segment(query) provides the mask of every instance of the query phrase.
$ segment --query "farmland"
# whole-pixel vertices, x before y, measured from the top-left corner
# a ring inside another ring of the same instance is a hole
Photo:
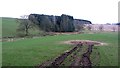
[[[71,40],[89,40],[101,42],[106,44],[99,46],[95,46],[93,47],[93,51],[90,56],[92,63],[93,66],[118,66],[118,33],[116,32],[96,32],[92,33],[91,31],[90,35],[88,32],[90,31],[84,33],[78,34],[61,34],[50,36],[40,36],[28,38],[23,38],[23,39],[15,37],[17,36],[17,34],[18,34],[16,30],[18,27],[19,23],[16,22],[16,18],[2,18],[2,36],[4,40],[4,37],[14,37],[12,41],[3,41],[2,44],[2,66],[37,66],[49,60],[52,60],[59,56],[63,53],[73,48],[76,45],[72,45],[63,43],[63,42]],[[39,34],[41,32],[35,29],[30,29],[29,32],[30,34],[35,35]],[[64,65],[68,65],[69,63],[69,61],[67,60],[71,59],[69,55],[68,57],[64,63],[67,63]],[[83,46],[83,50],[86,49],[86,46]],[[96,53],[100,53],[99,54],[97,57]],[[82,52],[83,51],[80,51],[80,56]],[[8,40],[10,39],[8,38],[7,38]]]
[[[2,33],[3,37],[10,36],[15,36],[16,35],[16,31],[18,24],[16,21],[16,18],[2,18]]]
[[[106,45],[99,46],[95,46],[93,47],[98,49],[94,50],[93,48],[93,52],[92,54],[94,57],[94,51],[98,51],[100,54],[99,63],[96,65],[103,66],[117,66],[118,64],[118,34],[114,32],[108,32],[110,33],[103,32],[105,33],[86,34],[82,34],[66,35],[49,36],[48,36],[37,38],[29,38],[21,40],[14,41],[10,42],[3,42],[3,47],[2,45],[3,53],[2,51],[3,55],[3,60],[2,58],[3,62],[2,61],[3,65],[4,66],[37,66],[37,65],[42,63],[48,60],[51,60],[63,53],[63,52],[72,48],[73,46],[74,45],[62,44],[59,42],[70,40],[90,40],[103,42],[108,44]],[[97,61],[92,61],[95,62]]]
[[[19,27],[19,23],[17,19],[18,18],[12,18],[2,17],[2,37],[13,37],[18,36],[19,32],[17,30]],[[39,32],[41,32],[36,29],[30,29],[29,32],[31,35],[38,34]],[[23,33],[24,33],[24,32],[23,31]]]

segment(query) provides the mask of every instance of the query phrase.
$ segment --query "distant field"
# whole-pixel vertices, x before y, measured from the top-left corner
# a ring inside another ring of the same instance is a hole
[[[97,47],[97,52],[98,50],[100,54],[99,63],[98,65],[103,66],[117,66],[118,64],[118,34],[113,32],[108,32],[110,33],[104,33],[88,34],[84,34],[68,35],[62,35],[52,36],[48,36],[37,38],[32,38],[10,42],[3,42],[3,47],[2,45],[3,53],[2,51],[3,55],[2,54],[3,60],[2,58],[3,62],[3,66],[35,66],[41,63],[54,58],[58,56],[65,51],[73,47],[72,45],[62,44],[60,44],[61,41],[72,40],[78,39],[87,40],[93,40],[103,42],[109,44],[107,45],[99,46],[95,46],[96,49]]]
[[[17,18],[12,18],[2,17],[2,37],[10,37],[17,36],[18,33],[17,30],[19,27],[18,28],[19,24],[17,21]],[[30,29],[29,32],[31,34],[38,34],[40,32],[37,30]]]
[[[3,37],[8,36],[15,36],[16,35],[16,31],[18,24],[19,23],[17,23],[15,18],[2,18],[2,35]]]

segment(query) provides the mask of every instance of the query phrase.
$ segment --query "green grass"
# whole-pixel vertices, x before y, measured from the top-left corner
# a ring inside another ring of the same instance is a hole
[[[3,44],[2,49],[3,49],[2,53],[4,54],[2,54],[3,60],[2,58],[3,62],[2,61],[3,65],[4,66],[34,66],[39,64],[47,60],[50,60],[56,57],[60,54],[67,50],[68,49],[72,48],[73,46],[65,44],[60,44],[61,41],[70,40],[78,39],[87,40],[93,40],[103,42],[109,44],[106,46],[94,46],[98,49],[96,50],[99,51],[100,55],[99,62],[100,60],[99,65],[102,66],[117,66],[118,64],[118,34],[116,33],[112,33],[112,32],[110,33],[106,33],[90,34],[85,34],[69,35],[63,35],[53,36],[49,36],[31,39],[17,40],[19,41],[9,42],[3,42]]]
[[[2,42],[0,42],[0,68],[2,65]]]
[[[0,38],[2,38],[2,18],[0,16]]]
[[[2,37],[11,37],[18,36],[18,34],[22,33],[23,34],[24,33],[25,35],[25,32],[19,32],[16,30],[20,27],[18,27],[19,25],[19,21],[18,23],[17,18],[13,18],[1,17],[2,19]],[[35,28],[33,29],[29,29],[30,36],[31,35],[36,35],[41,32],[37,29]],[[20,20],[20,19],[19,18],[19,20]],[[1,34],[1,33],[0,32],[0,34]]]
[[[16,21],[16,18],[7,18],[3,17],[2,20],[2,37],[11,36],[15,36],[16,35],[16,31],[18,24]]]

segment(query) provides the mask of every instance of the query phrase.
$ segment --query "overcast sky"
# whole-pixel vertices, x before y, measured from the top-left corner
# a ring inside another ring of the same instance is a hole
[[[118,4],[119,0],[0,0],[0,9],[1,7],[0,13],[0,17],[13,17],[17,18],[21,16],[22,15],[28,15],[32,13],[42,14],[53,15],[58,15],[60,16],[61,14],[65,14],[73,16],[74,18],[81,19],[90,20],[92,23],[97,24],[113,23],[117,23],[118,21]]]

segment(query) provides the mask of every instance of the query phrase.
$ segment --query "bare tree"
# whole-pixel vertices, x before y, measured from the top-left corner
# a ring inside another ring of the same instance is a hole
[[[82,24],[78,25],[80,24],[76,25],[77,32],[78,31],[83,31],[85,26],[86,25]]]
[[[100,25],[99,28],[100,31],[103,31],[103,27],[104,29],[103,25]]]
[[[115,26],[112,27],[113,32],[115,32],[116,28],[115,30]]]
[[[18,19],[19,25],[19,29],[18,27],[17,31],[24,31],[25,32],[25,36],[28,36],[29,32],[29,29],[33,27],[33,23],[29,20],[28,19],[28,15],[24,15],[20,17],[22,18],[20,19]]]
[[[88,25],[87,28],[90,32],[92,28],[92,26],[90,25]]]

